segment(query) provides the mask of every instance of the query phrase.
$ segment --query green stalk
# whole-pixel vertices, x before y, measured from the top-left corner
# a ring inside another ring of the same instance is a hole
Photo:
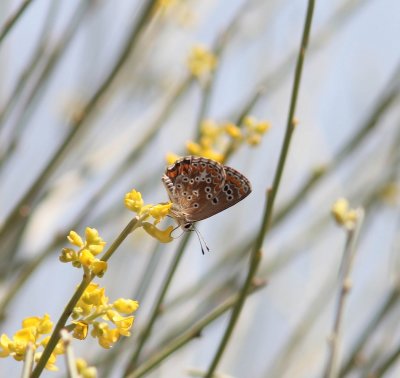
[[[5,38],[15,25],[16,23],[21,17],[24,13],[28,7],[34,1],[32,0],[26,0],[22,2],[22,3],[12,16],[8,19],[7,19],[2,28],[0,32],[0,44],[1,44],[4,38]]]
[[[267,198],[264,215],[260,229],[250,257],[250,265],[245,282],[240,292],[238,301],[234,308],[230,319],[220,344],[205,377],[212,378],[226,348],[234,329],[242,309],[250,287],[258,267],[260,261],[261,255],[260,251],[265,237],[271,224],[273,206],[275,201],[289,149],[291,139],[295,126],[294,118],[301,78],[304,59],[309,37],[314,7],[314,0],[309,0],[308,5],[303,33],[295,71],[295,75],[290,104],[285,136],[272,187],[267,192]]]
[[[47,344],[30,378],[38,378],[45,367],[47,362],[55,348],[60,338],[60,332],[64,327],[74,308],[84,292],[95,276],[92,274],[84,274],[81,282],[68,303],[59,319]],[[107,261],[113,254],[127,236],[137,228],[141,226],[142,219],[138,217],[134,217],[128,224],[103,255],[100,261]]]
[[[329,355],[324,375],[325,378],[337,378],[339,375],[339,352],[341,344],[342,331],[344,311],[345,306],[351,286],[351,274],[354,263],[356,249],[356,245],[364,216],[364,211],[361,209],[357,209],[357,220],[353,226],[347,228],[347,238],[342,260],[342,264],[343,269],[342,274],[340,291],[335,316],[334,324],[332,333],[330,337],[329,350]]]
[[[203,329],[221,316],[236,304],[239,298],[239,294],[235,294],[217,307],[186,331],[156,352],[152,354],[132,373],[126,376],[126,378],[138,378],[143,376],[152,370],[172,354],[190,341],[200,336]],[[264,282],[259,284],[254,284],[246,295],[250,295],[257,291],[265,286]]]
[[[139,335],[139,339],[138,344],[135,350],[130,358],[125,371],[124,375],[126,375],[131,371],[135,369],[141,352],[147,340],[151,333],[154,324],[157,318],[161,311],[163,302],[166,294],[172,281],[172,279],[180,262],[186,247],[186,246],[190,239],[191,233],[186,233],[183,238],[180,244],[173,260],[170,266],[167,274],[162,285],[148,322],[141,334]]]

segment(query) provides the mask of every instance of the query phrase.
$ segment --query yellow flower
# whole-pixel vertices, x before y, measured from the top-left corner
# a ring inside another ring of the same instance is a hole
[[[8,345],[10,351],[15,360],[22,361],[24,358],[26,350],[29,344],[34,344],[36,340],[35,336],[33,332],[33,326],[28,328],[24,328],[20,330],[15,333],[12,340]]]
[[[201,134],[204,136],[209,137],[215,140],[221,133],[221,129],[217,123],[214,120],[208,119],[202,121],[201,126]]]
[[[163,230],[158,229],[156,226],[148,222],[143,222],[142,226],[145,231],[150,235],[154,237],[160,241],[162,243],[167,243],[172,241],[174,239],[171,237],[171,233],[175,227],[171,226],[167,227],[167,229]]]
[[[257,123],[255,127],[255,131],[258,133],[263,134],[268,131],[271,127],[271,124],[269,122],[265,121],[261,121]]]
[[[140,212],[141,209],[144,203],[142,197],[141,193],[133,189],[133,190],[125,195],[125,206],[130,210],[137,213]]]
[[[200,145],[197,143],[190,141],[189,140],[186,144],[186,149],[190,155],[195,155],[200,156],[201,154],[202,149]]]
[[[74,231],[70,231],[70,232],[67,238],[68,238],[69,242],[74,245],[79,247],[83,247],[84,244],[80,236]]]
[[[105,295],[105,289],[100,287],[99,286],[99,285],[94,283],[90,283],[88,287],[86,289],[81,298],[81,299],[84,303],[93,305],[97,306],[105,304],[108,302],[108,298]]]
[[[23,328],[33,328],[35,333],[42,334],[47,334],[51,333],[53,325],[52,320],[51,322],[50,317],[47,313],[42,317],[44,318],[36,317],[30,317],[23,320],[22,325]]]
[[[92,367],[88,366],[87,362],[81,358],[77,358],[75,362],[76,362],[76,365],[79,376],[83,378],[96,378],[97,376],[97,371],[95,367]]]
[[[224,125],[225,130],[228,135],[234,139],[239,139],[242,137],[242,133],[239,127],[232,123],[228,123]]]
[[[349,208],[349,204],[347,200],[343,198],[339,198],[333,205],[331,209],[332,216],[333,216],[335,220],[338,224],[346,227],[354,225],[354,224],[357,219],[357,211]]]
[[[260,144],[261,140],[261,136],[258,134],[250,134],[252,135],[248,136],[247,141],[248,144],[254,146]]]
[[[99,235],[97,230],[95,228],[91,228],[87,227],[85,231],[86,243],[86,248],[95,256],[102,252],[106,243],[103,240]]]
[[[5,357],[9,356],[11,352],[9,348],[9,347],[12,342],[12,341],[6,334],[2,334],[0,338],[0,357],[4,358]]]
[[[134,320],[134,316],[122,317],[118,312],[111,310],[107,312],[107,318],[113,323],[114,323],[118,330],[121,336],[130,336],[130,330],[133,325]]]
[[[171,202],[164,204],[158,204],[151,207],[149,211],[150,215],[155,219],[155,223],[153,224],[157,224],[169,214],[172,204]]]
[[[107,262],[96,259],[94,260],[90,267],[90,268],[93,273],[94,274],[99,277],[102,277],[106,271],[108,266]]]
[[[88,325],[86,322],[80,321],[76,321],[78,322],[73,322],[75,325],[75,327],[73,331],[72,336],[77,339],[82,340],[86,338],[87,337],[88,329]]]
[[[204,78],[206,76],[210,75],[214,70],[217,64],[217,58],[208,48],[200,44],[198,44],[193,46],[190,52],[188,59],[188,66],[189,70],[192,74],[194,76],[198,79]]]
[[[112,347],[114,343],[118,341],[120,336],[118,329],[110,329],[108,324],[104,322],[100,322],[102,323],[96,323],[94,324],[94,328],[92,331],[92,335],[93,337],[97,337],[99,343],[103,348],[108,349]]]
[[[115,301],[114,300],[113,306],[118,312],[126,314],[132,313],[136,311],[138,309],[139,305],[138,301],[127,299],[120,298]]]
[[[206,158],[220,162],[223,162],[225,158],[224,154],[219,153],[211,149],[205,149],[207,150],[203,150],[201,156],[205,157]]]
[[[181,157],[180,156],[176,154],[172,153],[168,153],[165,158],[168,165],[172,165],[177,160]]]
[[[89,250],[85,249],[83,249],[80,254],[79,257],[79,262],[83,265],[87,267],[89,267],[94,260],[95,259],[91,252]]]

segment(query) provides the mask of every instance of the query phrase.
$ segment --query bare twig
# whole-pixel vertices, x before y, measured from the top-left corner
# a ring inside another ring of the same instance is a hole
[[[345,306],[351,286],[351,274],[356,252],[356,243],[358,239],[359,232],[363,222],[364,214],[364,209],[357,209],[357,219],[353,225],[349,225],[346,229],[347,233],[347,238],[342,260],[342,270],[341,287],[336,310],[334,324],[332,333],[329,339],[329,356],[324,375],[325,378],[334,378],[338,377],[339,367],[339,352],[341,341],[344,310]]]

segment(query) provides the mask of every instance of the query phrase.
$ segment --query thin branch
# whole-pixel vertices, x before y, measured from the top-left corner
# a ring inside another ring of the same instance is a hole
[[[162,305],[166,294],[172,281],[174,275],[183,255],[187,245],[190,239],[191,233],[186,233],[183,238],[180,244],[172,261],[167,274],[161,286],[161,288],[146,326],[142,332],[139,336],[139,340],[136,348],[132,355],[129,359],[129,362],[126,367],[124,375],[128,374],[136,368],[140,354],[147,340],[151,333],[154,324],[158,316],[162,310]]]
[[[164,360],[170,356],[170,355],[195,338],[200,336],[203,329],[217,319],[236,304],[239,299],[239,294],[235,294],[213,310],[201,320],[199,321],[186,331],[159,350],[149,354],[145,361],[133,372],[125,377],[130,378],[138,378],[143,376],[155,368]],[[254,284],[246,295],[250,295],[255,292],[264,287],[266,283]]]
[[[235,327],[245,301],[250,286],[259,264],[261,256],[260,251],[265,237],[270,227],[275,199],[278,191],[285,164],[289,149],[291,139],[295,126],[294,119],[301,78],[302,70],[310,32],[314,6],[314,0],[309,0],[301,43],[296,66],[293,86],[285,135],[278,163],[273,182],[272,188],[267,191],[267,198],[265,210],[260,230],[252,251],[249,269],[245,282],[240,292],[239,299],[232,312],[230,320],[220,344],[206,375],[206,378],[212,377],[220,361]]]
[[[347,238],[341,265],[343,269],[342,272],[341,287],[336,310],[333,330],[329,342],[329,356],[324,375],[325,378],[334,378],[338,377],[339,367],[339,351],[341,343],[343,318],[344,314],[344,310],[351,287],[351,274],[356,252],[356,244],[363,221],[364,215],[364,210],[358,208],[357,213],[357,219],[354,225],[347,227]]]
[[[0,31],[0,44],[2,43],[4,38],[5,38],[15,25],[17,21],[21,18],[25,11],[27,10],[28,6],[32,4],[33,0],[26,0],[22,2],[22,3],[12,16],[9,17],[4,24]]]

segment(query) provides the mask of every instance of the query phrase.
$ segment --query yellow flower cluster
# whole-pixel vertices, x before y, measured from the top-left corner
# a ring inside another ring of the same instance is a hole
[[[269,123],[265,121],[260,121],[253,117],[247,116],[243,122],[243,128],[229,122],[219,124],[211,120],[206,120],[202,122],[201,126],[199,142],[189,141],[186,145],[187,153],[191,155],[200,156],[223,163],[225,161],[227,152],[231,147],[236,148],[245,143],[254,146],[260,143],[263,134],[267,132],[271,127]],[[171,153],[167,155],[167,164],[171,164],[180,157]]]
[[[217,59],[215,55],[205,46],[200,44],[195,44],[192,48],[189,54],[188,61],[188,68],[192,75],[199,80],[203,80],[208,78],[215,69],[217,64]]]
[[[71,262],[73,266],[78,268],[83,267],[96,275],[100,277],[104,274],[107,268],[107,263],[98,259],[95,257],[102,252],[106,243],[102,239],[99,235],[96,229],[87,227],[85,231],[85,243],[82,239],[75,231],[70,231],[70,232],[67,238],[71,244],[79,248],[78,250],[71,248],[65,248],[63,249],[59,258],[61,262]]]
[[[349,207],[349,202],[343,198],[339,198],[333,205],[331,209],[332,215],[337,223],[338,224],[347,228],[349,227],[353,227],[358,217],[357,211]]]
[[[34,359],[37,362],[40,358],[42,352],[36,352],[40,347],[45,348],[50,338],[49,334],[52,332],[53,324],[48,314],[45,314],[42,318],[38,317],[30,317],[23,320],[21,329],[16,332],[11,340],[6,334],[2,334],[0,340],[0,357],[5,357],[12,356],[16,361],[24,361],[26,351],[28,347],[32,348],[35,352]],[[57,355],[65,353],[61,342],[59,342],[50,357],[46,365],[46,369],[55,371],[59,369],[55,364]]]
[[[266,121],[261,121],[252,116],[248,116],[244,118],[243,123],[245,131],[244,137],[249,145],[254,145],[252,146],[258,145],[261,141],[262,137],[271,127],[270,123]]]
[[[149,234],[157,239],[163,243],[167,243],[172,241],[171,233],[173,230],[173,226],[169,226],[163,231],[155,226],[168,215],[171,209],[172,203],[162,203],[155,205],[150,204],[144,205],[141,193],[134,189],[127,193],[126,193],[124,202],[126,207],[130,210],[138,214],[143,220],[149,217],[153,217],[153,223],[146,222],[142,222],[143,229]]]
[[[90,283],[73,310],[72,316],[75,327],[73,331],[73,337],[80,339],[85,339],[90,325],[92,326],[91,336],[97,338],[99,343],[102,347],[107,349],[112,347],[115,342],[122,336],[130,336],[130,330],[134,322],[134,316],[123,316],[134,312],[139,308],[139,303],[133,300],[120,298],[113,303],[109,303],[109,299],[105,295],[105,289],[94,283]],[[106,321],[98,321],[97,318],[101,318]],[[114,327],[110,327],[111,323]]]
[[[75,362],[76,364],[76,370],[78,371],[79,377],[86,378],[96,378],[97,376],[97,369],[93,366],[88,366],[87,362],[82,358],[77,358]]]
[[[95,367],[89,366],[85,360],[81,358],[77,358],[76,361],[77,372],[78,372],[80,378],[96,378],[97,376],[97,370]]]

